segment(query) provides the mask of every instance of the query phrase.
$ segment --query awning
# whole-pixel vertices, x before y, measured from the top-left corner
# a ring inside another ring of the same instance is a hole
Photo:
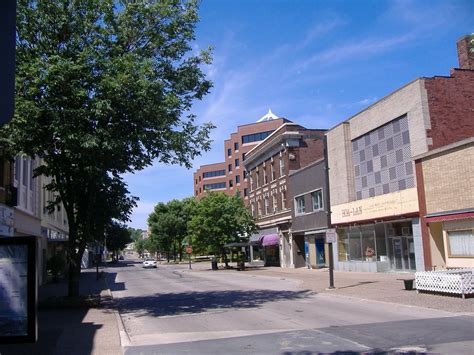
[[[262,245],[264,246],[268,246],[279,245],[279,239],[280,239],[278,234],[270,234],[268,235],[264,235],[262,241]]]
[[[474,212],[467,212],[463,213],[450,214],[442,215],[426,216],[426,221],[430,223],[434,222],[449,221],[465,219],[474,218]]]
[[[253,234],[249,239],[249,243],[252,245],[260,245],[263,237],[263,235],[257,234]]]

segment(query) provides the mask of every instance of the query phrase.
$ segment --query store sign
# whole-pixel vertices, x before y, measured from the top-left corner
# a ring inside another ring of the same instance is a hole
[[[332,224],[345,223],[401,215],[411,213],[416,213],[419,209],[417,192],[415,188],[382,195],[338,205],[331,206],[331,220]]]

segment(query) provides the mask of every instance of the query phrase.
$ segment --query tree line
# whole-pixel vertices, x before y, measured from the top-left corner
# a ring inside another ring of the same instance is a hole
[[[245,206],[242,198],[236,195],[229,196],[221,192],[208,191],[202,199],[188,198],[177,200],[173,200],[167,203],[158,203],[148,218],[148,223],[150,234],[148,238],[136,242],[136,249],[140,254],[145,250],[153,254],[158,252],[168,260],[181,260],[185,246],[190,245],[193,249],[193,253],[199,255],[211,255],[220,256],[225,262],[227,251],[225,245],[231,243],[247,241],[250,234],[254,233],[257,229],[253,217]]]

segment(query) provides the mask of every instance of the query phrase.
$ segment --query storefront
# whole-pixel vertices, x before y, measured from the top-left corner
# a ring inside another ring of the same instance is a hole
[[[360,271],[385,271],[389,270],[406,271],[415,271],[416,267],[415,246],[413,234],[413,221],[407,221],[385,222],[348,226],[337,229],[338,235],[338,263],[341,269],[345,270]]]
[[[252,235],[249,240],[250,248],[250,260],[254,263],[263,262],[265,266],[280,266],[280,239],[277,228],[266,228],[268,229],[263,229],[257,234]]]
[[[305,251],[306,257],[305,259],[307,268],[320,268],[328,266],[326,262],[328,253],[327,248],[325,242],[325,232],[319,233],[310,232],[304,235],[305,247]]]

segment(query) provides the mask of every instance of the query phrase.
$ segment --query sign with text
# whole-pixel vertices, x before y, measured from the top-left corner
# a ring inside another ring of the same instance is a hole
[[[37,285],[36,274],[36,237],[0,237],[0,343],[14,343],[35,342],[37,337],[37,325],[36,312],[37,294],[36,289]]]
[[[327,229],[326,231],[325,238],[325,242],[328,243],[337,243],[337,234],[335,229]]]

